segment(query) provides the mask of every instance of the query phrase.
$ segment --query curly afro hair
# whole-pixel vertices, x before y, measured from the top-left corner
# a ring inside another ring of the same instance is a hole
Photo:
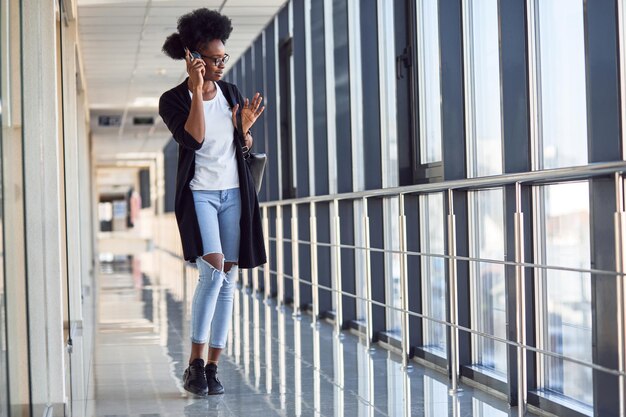
[[[218,39],[225,43],[232,31],[232,24],[230,19],[216,11],[205,8],[200,8],[182,16],[178,20],[177,28],[178,32],[174,33],[168,37],[163,45],[162,50],[165,54],[174,59],[185,59],[185,54],[184,47],[194,50],[200,45]]]

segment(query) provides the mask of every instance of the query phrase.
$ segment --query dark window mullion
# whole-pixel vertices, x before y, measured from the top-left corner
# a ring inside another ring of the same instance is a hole
[[[622,141],[620,129],[619,62],[617,41],[618,37],[618,9],[613,1],[593,2],[587,1],[585,9],[585,53],[587,78],[588,155],[590,163],[621,160]],[[591,276],[592,296],[593,362],[612,369],[618,369],[618,353],[621,348],[618,343],[617,308],[616,301],[617,281],[615,276],[599,275]],[[613,214],[616,210],[616,199],[613,179],[594,179],[590,181],[591,264],[595,268],[607,270],[615,270],[615,247]],[[594,411],[598,416],[619,415],[619,390],[618,377],[598,371],[593,371]]]

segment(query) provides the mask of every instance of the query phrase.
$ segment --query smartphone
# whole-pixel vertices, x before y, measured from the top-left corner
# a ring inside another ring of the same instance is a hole
[[[195,51],[191,52],[190,51],[191,61],[192,61],[196,59],[200,59],[201,58],[201,54]]]

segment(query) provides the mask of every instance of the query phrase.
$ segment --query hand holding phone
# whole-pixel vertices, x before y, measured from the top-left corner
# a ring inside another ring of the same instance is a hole
[[[206,64],[203,59],[198,59],[202,56],[197,52],[190,52],[188,48],[185,48],[185,55],[187,70],[193,87],[197,88],[202,86],[204,82],[204,77]]]

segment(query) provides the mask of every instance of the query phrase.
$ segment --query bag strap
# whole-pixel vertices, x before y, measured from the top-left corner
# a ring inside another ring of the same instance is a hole
[[[242,121],[241,112],[241,108],[237,113],[236,117],[237,125],[237,129],[239,133],[242,140],[245,140],[245,135],[243,131]]]

